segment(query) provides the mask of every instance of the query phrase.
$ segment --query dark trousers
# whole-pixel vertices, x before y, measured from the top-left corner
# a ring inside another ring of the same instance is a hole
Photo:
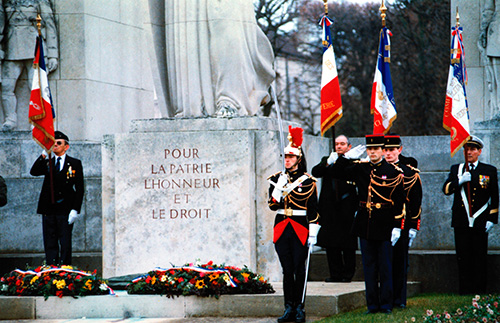
[[[308,251],[308,247],[303,245],[298,238],[290,224],[289,223],[275,245],[275,249],[277,252],[283,271],[283,280],[284,298],[285,304],[297,305],[302,302],[302,297],[305,281],[305,274],[306,270],[305,265]]]
[[[368,310],[388,309],[392,310],[393,306],[393,292],[392,269],[392,246],[390,241],[369,240],[360,238],[360,242],[365,280],[366,298]]]
[[[487,272],[487,253],[488,235],[485,231],[485,228],[458,228],[454,228],[455,234],[455,245],[458,264],[459,284],[459,293],[463,295],[470,294],[480,294],[486,292]]]
[[[396,306],[406,305],[407,297],[407,288],[408,266],[409,262],[408,257],[409,243],[407,231],[402,231],[401,236],[393,248],[393,299],[394,297],[393,304]]]
[[[71,265],[72,259],[72,239],[71,241],[73,224],[69,225],[68,222],[68,214],[65,215],[43,215],[42,219],[43,236],[46,261],[47,265]]]
[[[330,275],[331,280],[346,280],[350,281],[353,277],[355,272],[356,258],[356,249],[351,248],[326,247],[326,253],[329,267]]]

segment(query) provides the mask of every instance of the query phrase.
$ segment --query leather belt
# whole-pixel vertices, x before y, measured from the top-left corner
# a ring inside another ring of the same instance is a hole
[[[287,216],[305,216],[307,215],[307,211],[305,210],[286,209],[278,209],[277,212],[279,214]]]
[[[390,208],[394,205],[391,203],[371,203],[363,201],[360,201],[359,204],[362,207],[364,207],[368,209],[374,209],[372,208],[379,209]]]

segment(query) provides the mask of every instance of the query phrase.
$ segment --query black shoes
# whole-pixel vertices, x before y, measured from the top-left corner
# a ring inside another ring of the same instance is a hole
[[[287,303],[286,305],[285,303],[285,309],[284,314],[280,317],[279,317],[277,321],[278,323],[289,322],[295,322],[296,320],[296,314],[295,310],[292,305],[292,304]]]
[[[374,314],[378,313],[387,314],[392,314],[392,310],[390,309],[372,309],[367,311],[366,310],[365,314]]]
[[[303,304],[299,304],[296,308],[296,311],[295,322],[299,322],[301,323],[306,322],[305,312],[304,310],[304,306]]]

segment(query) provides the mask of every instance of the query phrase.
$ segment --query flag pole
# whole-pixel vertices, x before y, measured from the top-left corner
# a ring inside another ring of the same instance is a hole
[[[49,164],[49,173],[50,185],[51,199],[51,203],[54,204],[55,202],[54,189],[53,170],[54,168],[52,158],[52,150],[49,150],[48,154]],[[42,35],[41,30],[41,22],[42,18],[39,12],[37,15],[36,21],[37,23],[38,36],[41,40]],[[38,75],[38,83],[41,84],[40,75],[40,64],[36,64],[36,68],[38,69],[37,77]],[[38,46],[42,46],[42,43],[37,41]],[[43,106],[43,100],[41,100],[42,104],[42,109],[45,110]]]
[[[381,13],[382,23],[382,27],[385,27],[386,25],[386,14],[387,8],[384,3],[384,0],[382,0],[381,6],[380,6],[379,10]]]
[[[330,135],[331,133],[331,139],[330,143],[332,147],[331,147],[334,152],[335,148],[335,141],[334,143],[335,137],[335,125],[334,125],[330,128],[331,130]],[[323,0],[324,2],[324,10],[325,16],[328,16],[328,0]],[[328,43],[325,41],[323,41],[323,46],[328,46]]]
[[[469,211],[469,217],[473,217],[471,202],[471,192],[470,182],[467,182],[466,186],[467,188],[467,195]],[[467,154],[465,144],[463,147],[464,159],[466,173],[470,171],[469,164],[467,158]],[[460,21],[459,23],[460,15],[459,17],[458,5],[456,8],[456,27],[457,33],[460,26]],[[465,83],[465,80],[462,81]],[[465,75],[463,75],[464,79]]]

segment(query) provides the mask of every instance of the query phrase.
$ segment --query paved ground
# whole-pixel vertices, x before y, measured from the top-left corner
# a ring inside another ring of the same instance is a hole
[[[58,320],[17,320],[13,321],[9,320],[3,320],[2,323],[53,323],[136,323],[134,322],[143,323],[214,323],[277,323],[277,317],[257,318],[246,317],[244,318],[225,318],[217,317],[215,318],[193,318],[177,319],[179,318],[171,319],[159,318],[155,319],[151,318],[145,319],[138,318],[120,319],[80,319]],[[306,322],[314,322],[319,320],[322,318],[316,317],[308,317]]]

